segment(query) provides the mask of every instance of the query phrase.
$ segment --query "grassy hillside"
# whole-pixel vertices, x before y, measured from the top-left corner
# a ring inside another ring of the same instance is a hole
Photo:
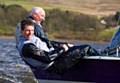
[[[88,14],[97,15],[106,15],[113,14],[117,11],[119,11],[120,7],[120,0],[0,0],[1,3],[10,4],[19,4],[23,6],[24,7],[29,10],[30,9],[34,6],[42,6],[44,8],[49,9],[56,8],[60,8],[64,10],[68,10],[73,11],[80,12]]]

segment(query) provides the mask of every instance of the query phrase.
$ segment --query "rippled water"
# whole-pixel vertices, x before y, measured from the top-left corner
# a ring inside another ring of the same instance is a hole
[[[10,40],[0,39],[0,83],[36,83],[35,80],[35,79],[29,67],[26,65],[25,64],[20,57],[17,50],[16,50],[15,46],[15,42],[14,40]]]
[[[15,44],[15,40],[11,39],[0,39],[0,83],[36,83],[36,81],[33,74],[30,69],[22,60],[19,55],[17,50],[16,49]],[[94,44],[90,44],[93,45],[94,47],[98,47],[96,46],[101,47],[98,45],[94,46],[95,45]],[[51,81],[50,83],[52,83]]]

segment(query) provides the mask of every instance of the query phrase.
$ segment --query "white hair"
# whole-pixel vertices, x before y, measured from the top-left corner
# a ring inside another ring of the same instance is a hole
[[[39,7],[33,7],[30,13],[30,15],[31,17],[33,13],[39,14],[40,15],[44,15],[45,17],[45,12],[43,8]]]

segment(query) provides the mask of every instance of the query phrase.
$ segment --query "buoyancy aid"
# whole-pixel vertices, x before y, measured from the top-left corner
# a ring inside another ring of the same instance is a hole
[[[38,37],[33,36],[30,40],[28,40],[24,37],[22,36],[20,39],[20,41],[18,47],[19,52],[21,53],[22,47],[23,49],[24,44],[31,43],[33,44],[38,48],[47,52],[51,51],[50,50],[47,46],[45,42],[41,41]]]
[[[23,52],[23,50],[22,50],[24,46],[28,44],[32,44],[36,47],[40,49],[41,49],[41,51],[47,50],[45,51],[50,51],[48,47],[47,49],[47,46],[44,42],[40,41],[40,39],[34,36],[33,36],[31,40],[27,40],[26,38],[22,36],[19,43],[18,48],[18,50],[21,56],[25,62],[31,66],[36,68],[40,68],[44,70],[46,69],[54,63],[53,61],[49,62],[49,63],[45,63],[39,60],[33,58],[32,59],[32,55],[27,55],[29,54],[24,55]],[[49,61],[49,57],[46,57],[47,55],[44,57],[46,61],[47,62]],[[26,55],[31,56],[31,57],[26,57]],[[41,55],[43,56],[46,54]]]

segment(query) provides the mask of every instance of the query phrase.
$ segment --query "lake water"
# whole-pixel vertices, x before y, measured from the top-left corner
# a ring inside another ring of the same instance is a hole
[[[15,40],[13,39],[0,39],[0,83],[37,83],[35,78],[29,67],[29,66],[26,65],[19,55],[19,54],[15,46]],[[88,44],[90,44],[94,47],[98,49],[103,49],[106,45],[107,44],[103,45],[105,44],[92,43],[94,42],[90,43]],[[54,83],[51,81],[47,81],[41,80],[41,82],[39,83]],[[83,44],[87,42],[80,42],[78,41],[73,43],[80,44],[78,43]],[[54,82],[55,83],[62,83],[60,82],[56,82],[58,81]],[[64,83],[69,83],[71,82],[61,82]],[[77,82],[73,82],[71,83],[76,83]]]

